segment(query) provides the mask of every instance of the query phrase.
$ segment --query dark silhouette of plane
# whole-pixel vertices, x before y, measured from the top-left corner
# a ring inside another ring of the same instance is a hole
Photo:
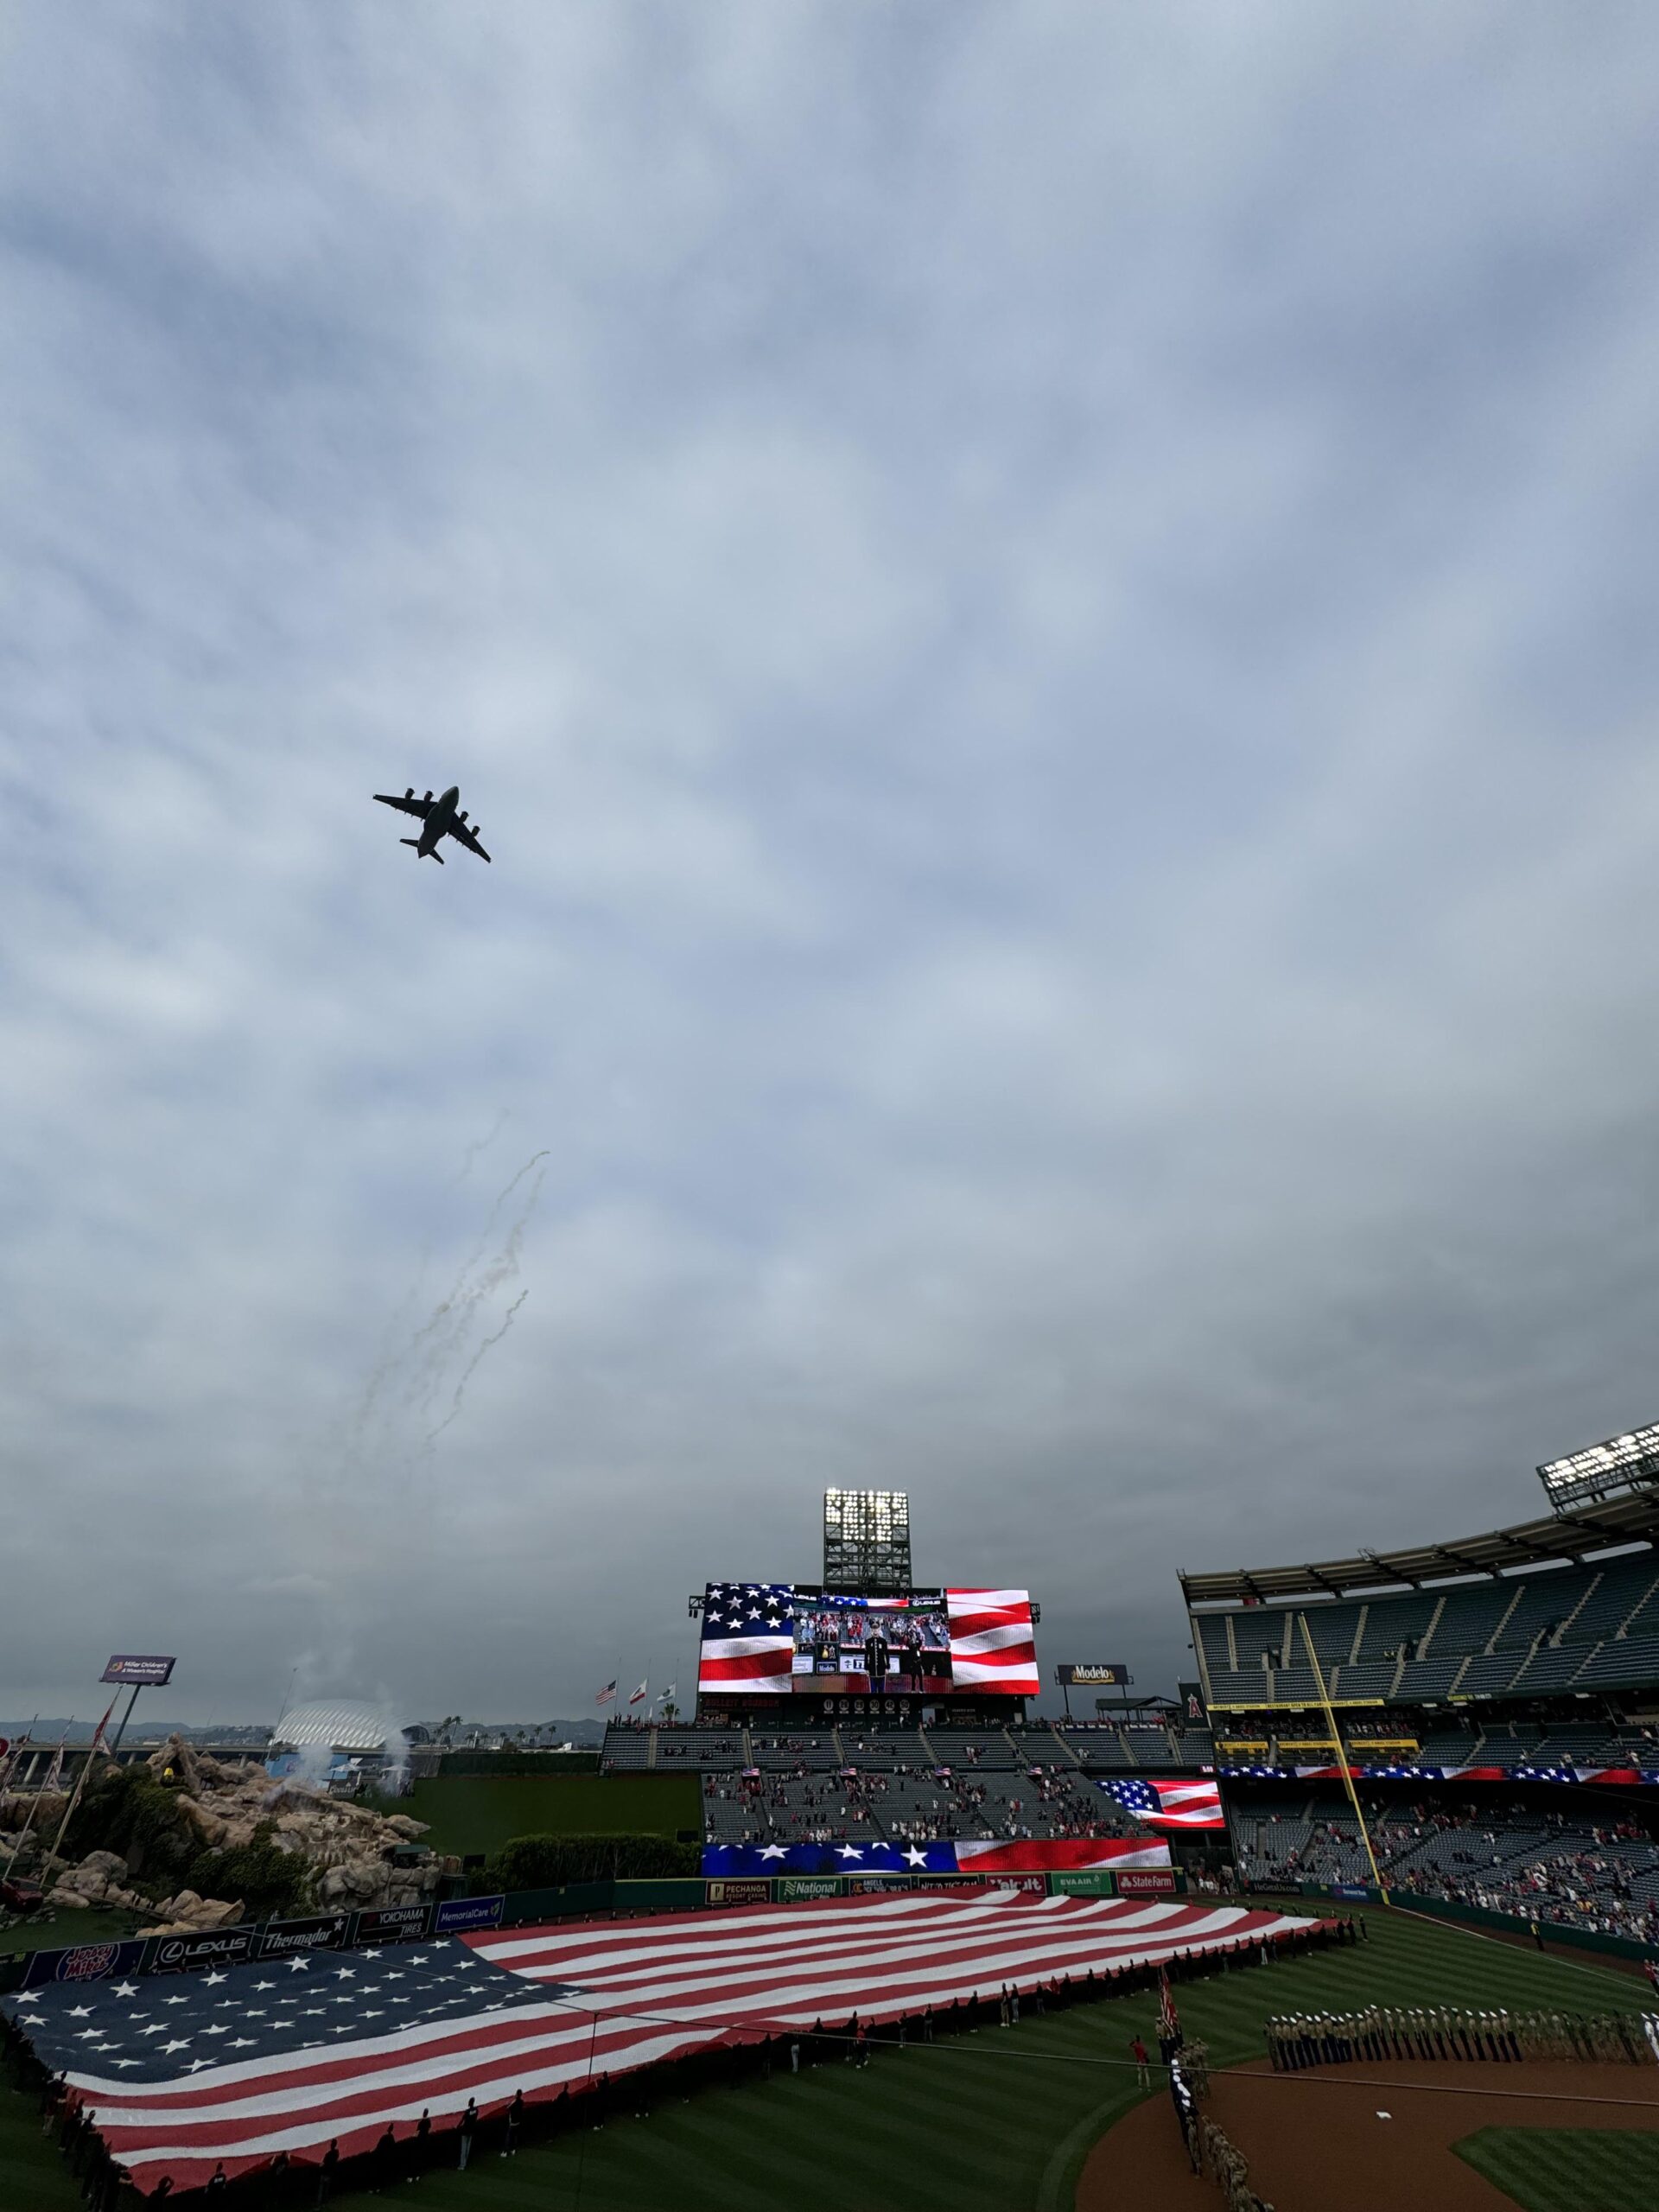
[[[418,857],[432,857],[442,865],[443,856],[435,848],[447,834],[487,862],[491,857],[480,842],[476,827],[468,825],[466,810],[458,810],[459,787],[452,785],[435,800],[429,789],[422,798],[416,798],[411,786],[400,797],[385,794],[373,795],[378,801],[422,819],[423,825],[420,836],[399,840],[415,849]]]

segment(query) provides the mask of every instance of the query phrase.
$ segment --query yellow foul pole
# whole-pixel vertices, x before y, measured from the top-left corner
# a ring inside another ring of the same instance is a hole
[[[1389,1903],[1389,1891],[1378,1869],[1366,1822],[1349,1764],[1346,1748],[1340,1736],[1305,1612],[1297,1615],[1319,1696],[1337,1755],[1338,1762],[1356,1818],[1374,1884],[1385,1904]]]

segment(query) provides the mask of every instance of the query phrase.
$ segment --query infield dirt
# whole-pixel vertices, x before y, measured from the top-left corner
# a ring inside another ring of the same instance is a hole
[[[1515,2212],[1515,2203],[1453,2152],[1452,2145],[1484,2127],[1659,2129],[1659,2068],[1615,2065],[1376,2063],[1280,2075],[1263,2062],[1215,2077],[1205,2109],[1248,2161],[1252,2188],[1280,2212]],[[1099,2140],[1087,2159],[1076,2196],[1077,2212],[1113,2212],[1128,2203],[1155,2204],[1164,2212],[1214,2212],[1222,2200],[1213,2181],[1192,2176],[1167,2095],[1155,2093]]]

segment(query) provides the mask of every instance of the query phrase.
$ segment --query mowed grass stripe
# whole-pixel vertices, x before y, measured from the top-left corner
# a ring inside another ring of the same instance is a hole
[[[1649,2212],[1659,2198],[1659,2134],[1622,2130],[1483,2129],[1453,2146],[1458,2155],[1529,2212]]]
[[[785,2046],[772,2079],[681,2093],[658,2082],[648,2117],[613,2117],[601,2130],[579,2129],[505,2163],[487,2146],[466,2176],[440,2167],[418,2185],[428,2212],[507,2212],[574,2203],[577,2165],[587,2212],[775,2212],[779,2196],[863,2200],[879,2168],[884,2193],[953,2204],[961,2212],[1066,2212],[1088,2147],[1138,2099],[1128,2047],[1137,2031],[1153,2044],[1156,1995],[1144,1991],[1038,2017],[1028,2005],[1017,2031],[995,2026],[898,2051],[878,2045],[863,2069],[832,2058],[791,2078]],[[1370,1943],[1177,1985],[1174,1994],[1186,2033],[1205,2038],[1217,2065],[1261,2055],[1262,2021],[1274,2012],[1351,2010],[1370,2004],[1579,2011],[1643,2010],[1645,1993],[1638,1980],[1371,1908]],[[34,2101],[0,2096],[0,2212],[75,2212],[79,2196],[57,2153],[41,2139]],[[368,2208],[368,2198],[356,2193],[334,2201]],[[1579,2197],[1573,2212],[1592,2212],[1592,2199]]]

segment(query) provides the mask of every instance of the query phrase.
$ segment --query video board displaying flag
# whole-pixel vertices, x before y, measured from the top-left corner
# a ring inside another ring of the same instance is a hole
[[[698,1686],[700,1695],[741,1700],[758,1695],[902,1695],[934,1698],[966,1691],[976,1695],[1036,1696],[1039,1690],[1030,1597],[1022,1590],[925,1590],[891,1597],[825,1592],[793,1585],[718,1582],[706,1586],[702,1611]]]
[[[1170,1830],[1224,1830],[1226,1825],[1217,1783],[1213,1780],[1151,1780],[1135,1777],[1099,1781],[1099,1788],[1150,1827]]]

